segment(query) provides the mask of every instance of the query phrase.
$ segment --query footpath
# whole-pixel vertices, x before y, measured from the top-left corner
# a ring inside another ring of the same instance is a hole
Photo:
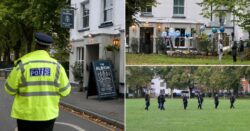
[[[110,124],[118,127],[124,129],[124,99],[119,98],[107,99],[103,99],[99,100],[98,97],[99,96],[93,96],[86,98],[86,93],[88,92],[79,92],[77,87],[72,86],[72,90],[69,96],[66,97],[62,99],[61,100],[60,104],[67,107],[80,112],[83,112],[89,115],[97,118]]]

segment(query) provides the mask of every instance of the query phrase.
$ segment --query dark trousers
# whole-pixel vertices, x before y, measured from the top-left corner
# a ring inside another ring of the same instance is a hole
[[[233,61],[236,62],[237,60],[237,56],[235,55],[233,55]]]
[[[234,104],[235,103],[231,102],[230,108],[235,108],[234,105]]]
[[[29,121],[17,119],[17,123],[18,131],[53,131],[53,129],[54,123],[56,119],[54,119],[46,121]]]
[[[148,101],[146,101],[146,105],[145,110],[148,110],[149,105],[150,107],[150,102]]]
[[[184,110],[186,110],[188,103],[184,103]]]
[[[164,106],[164,102],[160,103],[160,110],[165,110]]]
[[[202,103],[198,103],[198,109],[202,109]]]
[[[215,102],[215,106],[216,110],[219,104],[219,102]]]

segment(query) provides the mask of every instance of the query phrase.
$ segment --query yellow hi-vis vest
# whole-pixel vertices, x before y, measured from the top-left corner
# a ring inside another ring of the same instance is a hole
[[[37,121],[44,121],[53,119],[58,117],[59,111],[59,101],[60,97],[66,96],[70,93],[71,87],[67,76],[64,69],[55,59],[51,58],[47,52],[42,50],[38,50],[25,55],[16,62],[15,66],[6,80],[5,89],[8,94],[15,96],[14,101],[12,107],[11,117],[18,119],[24,120]]]

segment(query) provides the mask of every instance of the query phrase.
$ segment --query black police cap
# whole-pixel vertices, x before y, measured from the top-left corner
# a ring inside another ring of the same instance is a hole
[[[50,46],[53,42],[53,41],[52,37],[46,34],[40,32],[36,32],[38,33],[35,33],[35,39],[36,43],[41,45]]]

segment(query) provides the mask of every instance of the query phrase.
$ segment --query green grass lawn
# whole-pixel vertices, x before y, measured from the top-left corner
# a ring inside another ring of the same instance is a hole
[[[144,110],[145,104],[144,99],[126,99],[126,130],[129,131],[250,131],[250,100],[236,100],[235,109],[229,109],[230,104],[228,99],[224,100],[220,99],[220,103],[218,109],[214,109],[213,99],[204,98],[203,110],[197,110],[197,99],[189,100],[188,109],[184,111],[182,101],[181,99],[175,99],[173,100],[167,99],[165,105],[166,110],[162,111],[158,109],[158,104],[156,99],[151,99],[150,104],[149,111]]]
[[[127,53],[126,56],[126,64],[129,65],[177,65],[181,64],[190,65],[219,65],[218,58],[217,56],[203,56],[185,57],[169,56],[162,54],[135,54]],[[235,64],[233,61],[232,56],[228,55],[224,55],[222,59],[222,65],[250,65],[250,60],[246,60],[242,62],[240,60],[238,56],[237,61]]]

